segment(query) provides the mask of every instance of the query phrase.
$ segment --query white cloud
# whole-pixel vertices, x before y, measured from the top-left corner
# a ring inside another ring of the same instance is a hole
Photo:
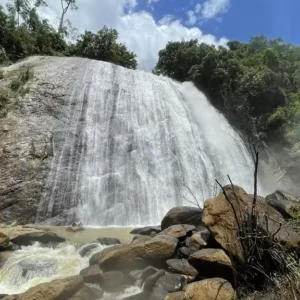
[[[202,6],[199,2],[197,5],[196,3],[195,10],[196,15],[197,14],[201,12]]]
[[[201,42],[218,45],[225,45],[228,40],[224,38],[218,39],[214,36],[210,34],[203,34],[201,30],[195,27],[189,28],[185,27],[179,20],[174,20],[174,17],[169,15],[156,22],[150,13],[143,11],[136,11],[137,0],[78,0],[79,11],[69,12],[67,16],[71,21],[74,26],[78,28],[80,32],[84,32],[84,30],[97,31],[101,29],[104,25],[115,28],[120,32],[120,41],[126,44],[129,49],[137,54],[138,58],[139,68],[149,71],[154,67],[158,59],[158,54],[159,50],[163,49],[169,41],[175,41],[197,39]],[[48,18],[50,22],[54,22],[60,13],[60,8],[59,1],[48,2],[50,6],[42,11],[43,17]]]
[[[159,2],[161,0],[148,0],[148,5],[152,5],[151,4]]]
[[[218,15],[224,13],[228,11],[230,4],[230,0],[207,0],[203,5],[202,13],[202,17],[206,19],[209,19],[214,18]]]
[[[187,13],[188,19],[186,22],[187,25],[194,25],[197,21],[197,16],[196,16],[194,11],[189,10]]]

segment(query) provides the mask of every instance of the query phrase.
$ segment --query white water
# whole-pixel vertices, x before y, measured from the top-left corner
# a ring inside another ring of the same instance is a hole
[[[89,252],[87,257],[81,257],[79,254],[81,248],[68,243],[64,243],[59,245],[54,248],[45,247],[38,243],[33,244],[35,245],[24,247],[20,250],[14,252],[6,262],[0,269],[0,294],[17,294],[22,293],[39,284],[75,275],[79,275],[80,270],[88,266],[89,264],[89,258],[95,253],[100,251],[106,247],[98,244],[98,247]],[[129,287],[121,293],[117,294],[111,294],[105,293],[102,300],[111,300],[113,299],[120,300],[131,295],[139,293],[141,289],[137,287]]]
[[[213,196],[218,189],[215,183],[216,177],[223,185],[228,183],[226,175],[230,175],[234,183],[243,186],[248,192],[252,192],[252,162],[242,141],[223,116],[214,109],[203,94],[190,83],[180,84],[169,79],[138,71],[133,71],[102,62],[75,59],[72,74],[64,75],[64,80],[70,79],[67,103],[58,123],[53,127],[54,158],[47,191],[41,202],[37,216],[39,221],[60,222],[68,222],[75,216],[86,224],[99,226],[116,225],[120,226],[158,224],[169,209],[178,205],[189,204],[194,200],[189,188],[201,204],[206,199]],[[57,72],[61,72],[57,65]]]

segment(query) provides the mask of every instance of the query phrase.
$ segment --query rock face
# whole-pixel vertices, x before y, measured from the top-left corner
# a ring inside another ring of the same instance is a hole
[[[278,211],[286,218],[292,218],[296,217],[300,215],[300,200],[289,194],[283,191],[278,190],[274,192],[274,193],[267,196],[266,199],[267,204],[269,205]]]
[[[189,263],[187,259],[171,259],[167,260],[167,262],[168,266],[176,273],[185,274],[183,275],[197,276],[198,274],[197,270]]]
[[[212,234],[215,240],[235,258],[242,262],[244,261],[244,256],[242,246],[239,237],[238,229],[245,225],[245,220],[248,220],[251,213],[252,203],[252,198],[241,188],[235,185],[233,189],[231,185],[224,188],[231,205],[226,199],[222,191],[217,197],[205,201],[202,221]],[[257,203],[258,225],[258,230],[265,232],[268,230],[271,235],[275,235],[275,239],[286,244],[288,248],[293,249],[298,248],[300,244],[300,237],[291,227],[287,225],[280,213],[265,203],[258,201]],[[233,206],[236,213],[236,218],[232,207]]]
[[[10,237],[11,242],[17,245],[27,246],[34,242],[46,243],[55,242],[63,242],[66,240],[65,239],[58,236],[54,233],[49,231],[47,231],[31,228],[27,228],[19,226],[3,228],[1,230]]]
[[[122,245],[121,247],[117,248],[113,248],[105,249],[105,253],[98,258],[98,263],[101,269],[111,270],[113,269],[120,268],[121,265],[134,269],[134,265],[130,266],[131,262],[137,259],[155,260],[159,260],[166,259],[172,256],[175,252],[177,245],[178,241],[177,239],[167,235],[162,235],[152,238],[151,240],[144,242],[126,245]]]
[[[10,111],[5,118],[0,118],[0,175],[0,223],[10,223],[17,220],[18,224],[23,224],[34,223],[36,216],[38,205],[45,189],[47,177],[51,166],[51,161],[53,157],[53,133],[51,124],[54,124],[66,103],[64,98],[65,94],[65,88],[61,84],[63,75],[57,73],[57,67],[45,63],[51,59],[45,58],[36,58],[36,64],[44,64],[44,72],[42,68],[34,70],[35,75],[32,81],[27,84],[30,90],[26,95],[18,97],[18,106],[23,108]],[[64,71],[71,72],[71,65],[64,63]],[[17,66],[10,66],[10,69],[16,72]]]
[[[208,279],[192,283],[185,286],[182,292],[173,293],[168,295],[164,300],[235,300],[236,298],[235,292],[229,282],[223,279],[219,278],[211,278],[213,279]]]
[[[222,249],[203,249],[194,253],[188,258],[188,262],[197,270],[200,275],[207,277],[214,277],[218,276],[226,279],[233,283],[233,271],[231,261],[230,259]]]
[[[210,240],[210,234],[208,230],[203,230],[205,231],[194,233],[191,237],[186,240],[186,246],[190,248],[199,249],[201,249],[206,248]]]
[[[130,233],[132,234],[149,235],[153,235],[154,233],[154,235],[162,231],[161,228],[161,226],[148,226],[146,227],[140,228],[136,228],[131,231]]]
[[[3,299],[6,300],[59,300],[68,299],[77,293],[84,285],[82,278],[79,276],[69,277],[64,279],[52,281],[53,282],[40,284],[30,289],[23,294],[18,295],[14,296],[8,296]]]
[[[196,227],[202,226],[202,212],[203,211],[198,208],[192,207],[183,206],[179,207],[175,207],[173,208],[166,214],[161,223],[161,229],[164,230],[173,225],[186,224],[193,225]]]
[[[9,247],[8,246],[10,242],[10,238],[7,235],[0,231],[0,249],[3,248]]]

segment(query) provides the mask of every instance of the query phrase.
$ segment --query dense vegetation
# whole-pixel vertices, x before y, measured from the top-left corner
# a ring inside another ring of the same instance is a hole
[[[261,132],[268,139],[278,139],[279,137],[287,142],[294,142],[299,140],[300,134],[299,128],[300,106],[300,47],[290,44],[285,44],[281,39],[269,40],[264,36],[260,36],[251,39],[249,43],[243,43],[236,41],[228,42],[227,47],[217,47],[204,44],[199,44],[197,40],[174,42],[169,42],[165,48],[159,52],[159,60],[153,73],[166,75],[180,81],[191,80],[205,92],[216,107],[227,114],[232,123],[239,128],[244,128],[247,114],[255,119]]]
[[[32,55],[44,55],[77,56],[90,58],[114,63],[134,70],[137,66],[136,55],[127,50],[126,46],[118,42],[118,31],[105,27],[97,33],[87,32],[83,35],[79,36],[75,44],[68,44],[64,38],[68,36],[72,27],[67,19],[65,19],[68,9],[77,9],[75,0],[61,0],[64,5],[58,30],[49,24],[48,20],[43,19],[39,16],[38,12],[41,6],[47,6],[46,1],[38,0],[34,2],[26,0],[10,0],[7,6],[7,14],[0,4],[0,63],[8,61],[13,61]]]

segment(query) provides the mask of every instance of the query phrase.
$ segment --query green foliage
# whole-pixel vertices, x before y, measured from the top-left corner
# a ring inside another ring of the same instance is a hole
[[[75,30],[69,21],[63,19],[69,9],[73,10],[77,9],[76,0],[63,0],[63,13],[61,17],[61,23],[58,32],[45,20],[41,19],[37,12],[37,7],[42,5],[47,6],[46,2],[42,0],[36,0],[32,6],[33,1],[25,0],[10,0],[8,7],[9,14],[6,14],[0,4],[0,64],[8,60],[13,61],[32,55],[39,55],[78,56],[110,62],[132,69],[136,69],[137,65],[136,56],[133,52],[128,51],[125,45],[118,42],[118,32],[114,29],[110,29],[105,27],[97,33],[93,33],[88,31],[80,37],[76,44],[68,46],[62,36],[68,36]],[[17,88],[17,81],[13,82]],[[23,21],[20,24],[20,16]]]
[[[217,108],[226,113],[232,123],[241,129],[245,120],[245,111],[249,112],[252,117],[259,119],[261,126],[260,130],[271,137],[279,133],[285,137],[290,136],[295,132],[299,122],[300,94],[300,47],[290,44],[284,44],[281,39],[269,40],[264,36],[259,36],[251,39],[248,44],[235,41],[228,42],[227,48],[200,44],[196,40],[176,42],[169,42],[165,48],[159,52],[159,60],[153,72],[159,74],[165,75],[180,81],[191,80],[207,94],[211,101]]]
[[[70,50],[71,54],[88,58],[110,62],[132,69],[136,69],[137,65],[136,56],[133,52],[128,51],[125,45],[117,42],[118,36],[117,30],[113,29],[109,29],[108,27],[104,26],[97,34],[87,31],[85,33]]]

